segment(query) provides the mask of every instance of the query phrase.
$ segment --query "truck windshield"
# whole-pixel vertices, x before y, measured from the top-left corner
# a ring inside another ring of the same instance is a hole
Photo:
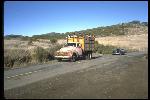
[[[77,43],[67,43],[67,46],[74,46],[75,48],[76,44]]]

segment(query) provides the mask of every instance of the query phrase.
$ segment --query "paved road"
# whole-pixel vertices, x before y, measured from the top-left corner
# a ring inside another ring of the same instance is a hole
[[[65,61],[61,62],[53,61],[53,63],[49,64],[44,64],[33,66],[26,67],[22,68],[14,69],[5,71],[4,74],[4,90],[6,90],[14,88],[19,87],[35,82],[46,79],[52,77],[56,76],[57,75],[64,74],[69,72],[73,72],[79,70],[89,68],[102,67],[106,65],[108,65],[112,63],[118,59],[125,56],[129,57],[138,56],[144,54],[144,52],[134,52],[132,53],[127,53],[127,55],[101,55],[103,56],[97,55],[98,54],[93,55],[93,59],[91,60],[81,60],[74,62],[67,62]],[[96,66],[98,65],[104,65],[102,66]]]

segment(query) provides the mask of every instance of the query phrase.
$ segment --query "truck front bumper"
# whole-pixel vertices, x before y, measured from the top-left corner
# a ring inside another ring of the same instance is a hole
[[[70,59],[72,57],[68,56],[55,56],[56,59]]]

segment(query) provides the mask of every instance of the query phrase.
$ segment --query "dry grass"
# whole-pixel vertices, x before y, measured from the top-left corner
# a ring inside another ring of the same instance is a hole
[[[21,65],[31,62],[31,56],[29,51],[28,50],[20,49],[5,49],[4,52],[4,67],[12,67],[17,65]]]
[[[57,41],[59,44],[63,44],[67,43],[67,40],[65,39],[60,39]]]
[[[27,49],[30,50],[36,48],[37,47],[41,47],[45,49],[49,48],[53,46],[50,42],[49,40],[43,40],[41,39],[36,41],[32,41],[33,42],[30,44],[28,43],[31,42],[31,41],[24,41],[17,39],[12,39],[10,40],[4,40],[4,49],[21,49],[19,48],[23,49]]]
[[[46,62],[50,60],[54,59],[54,55],[53,57],[54,52],[62,47],[62,45],[58,44],[53,44],[53,45],[48,41],[33,41],[30,43],[29,43],[30,41],[13,40],[4,40],[4,67],[8,67],[9,68],[17,66],[22,66],[28,64],[32,64]]]
[[[102,37],[96,38],[96,40],[97,40],[99,44],[107,45],[111,45],[125,48],[134,49],[140,51],[147,51],[148,47],[148,34],[141,34],[139,35],[132,35],[120,36],[116,36]]]

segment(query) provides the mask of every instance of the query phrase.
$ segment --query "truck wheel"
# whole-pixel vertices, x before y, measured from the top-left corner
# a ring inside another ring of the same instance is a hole
[[[90,58],[90,53],[88,53],[84,56],[85,60],[89,60]]]
[[[92,59],[92,53],[89,53],[89,59]]]
[[[88,53],[88,59],[91,60],[92,58],[92,53]]]
[[[71,60],[71,62],[75,62],[76,60],[76,56],[77,55],[73,54]]]

